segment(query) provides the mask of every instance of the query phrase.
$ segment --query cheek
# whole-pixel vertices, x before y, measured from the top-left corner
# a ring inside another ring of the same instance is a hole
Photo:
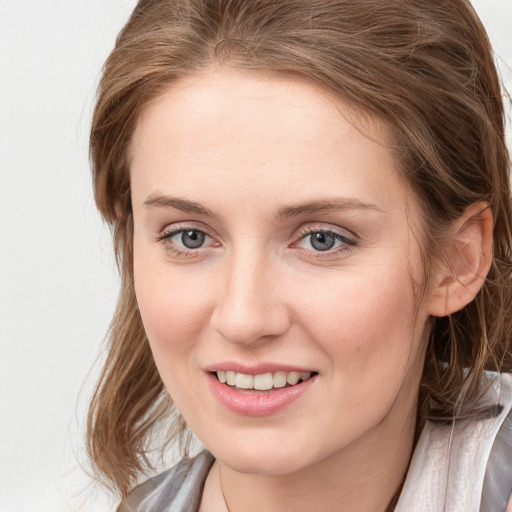
[[[346,273],[337,280],[333,279],[327,286],[309,289],[307,294],[296,292],[294,296],[303,298],[297,304],[304,327],[308,330],[309,335],[330,356],[333,366],[343,366],[345,370],[349,368],[351,373],[364,374],[369,371],[374,371],[377,366],[396,369],[399,364],[405,367],[411,351],[415,349],[418,340],[414,334],[416,321],[414,288],[411,277],[401,264],[385,267],[375,265],[372,270],[364,274],[354,273]]]
[[[168,392],[178,410],[187,418],[193,418],[196,410],[202,406],[197,404],[196,380],[192,376],[198,368],[195,359],[196,349],[201,339],[209,316],[209,299],[205,294],[206,288],[189,279],[185,282],[179,279],[179,274],[162,271],[151,271],[151,265],[142,267],[135,265],[135,289],[140,313],[156,366]]]
[[[337,286],[333,283],[328,293],[310,295],[301,305],[302,326],[308,331],[308,336],[325,355],[328,362],[326,377],[332,386],[331,403],[338,405],[332,408],[332,424],[339,424],[339,410],[352,417],[350,429],[355,433],[381,421],[398,400],[405,414],[412,409],[423,364],[423,329],[421,320],[416,318],[414,287],[410,275],[401,269],[394,271],[388,269],[365,275],[344,276]]]
[[[209,315],[211,299],[207,293],[207,288],[204,282],[189,275],[185,279],[181,278],[179,272],[171,273],[167,267],[157,271],[159,264],[135,259],[134,271],[135,291],[142,320],[158,367],[168,361],[172,364],[173,358],[167,360],[165,356],[171,354],[175,356],[186,356],[192,349],[196,341],[200,339],[201,333],[205,327]]]

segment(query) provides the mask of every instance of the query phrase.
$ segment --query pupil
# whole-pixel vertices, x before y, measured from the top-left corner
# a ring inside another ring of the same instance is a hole
[[[190,249],[194,249],[202,246],[204,242],[205,236],[203,232],[196,230],[187,230],[189,231],[184,231],[181,237],[184,246]]]
[[[311,239],[311,243],[314,249],[321,251],[325,251],[331,249],[335,244],[335,240],[334,236],[328,233],[322,232],[317,232],[312,235]]]

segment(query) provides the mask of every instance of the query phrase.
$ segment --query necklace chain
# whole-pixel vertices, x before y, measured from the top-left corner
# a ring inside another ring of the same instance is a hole
[[[218,472],[220,488],[221,492],[227,512],[231,512],[226,499],[223,488],[222,484],[221,471],[220,464],[218,464]]]
[[[402,487],[403,486],[400,486],[395,494],[392,499],[390,503],[386,509],[386,512],[393,512],[398,501],[398,499],[401,493]],[[220,464],[218,464],[218,472],[220,488],[221,492],[227,512],[231,512],[226,499],[223,488],[222,484],[221,471]]]

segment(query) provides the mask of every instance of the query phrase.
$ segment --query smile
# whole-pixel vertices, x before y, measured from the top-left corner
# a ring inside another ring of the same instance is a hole
[[[296,385],[300,382],[303,382],[311,378],[312,372],[298,372],[294,371],[290,372],[281,371],[264,373],[255,375],[251,375],[232,371],[226,371],[220,370],[216,372],[217,379],[222,383],[240,390],[268,391]]]
[[[253,367],[248,371],[240,365],[227,363],[207,370],[209,388],[214,397],[225,407],[232,412],[243,416],[258,417],[272,415],[278,413],[285,408],[290,407],[304,396],[309,394],[309,390],[314,388],[319,376],[317,371],[301,371],[297,369],[279,369],[274,367],[272,372],[268,365],[263,365],[259,368]],[[219,366],[225,368],[219,371]]]

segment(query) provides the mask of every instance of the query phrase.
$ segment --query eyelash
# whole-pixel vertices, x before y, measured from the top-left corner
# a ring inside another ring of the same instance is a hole
[[[298,244],[314,234],[320,233],[331,236],[342,244],[332,249],[328,249],[324,251],[311,249],[299,249],[308,253],[308,258],[320,258],[331,257],[342,252],[350,251],[358,245],[357,239],[348,236],[333,229],[327,229],[324,227],[305,227],[298,231],[298,240],[291,245]],[[162,234],[156,237],[156,241],[164,244],[166,250],[173,255],[184,258],[197,256],[200,249],[204,248],[203,246],[193,249],[189,249],[179,248],[169,241],[177,235],[190,231],[204,234],[206,238],[214,239],[206,231],[195,226],[187,225],[182,226],[174,226],[172,230],[163,232]]]
[[[173,229],[169,231],[165,231],[157,237],[155,241],[163,243],[166,250],[175,256],[182,257],[195,257],[202,246],[196,249],[191,249],[179,248],[170,241],[176,235],[182,234],[188,231],[194,231],[198,233],[203,233],[206,237],[214,239],[206,231],[195,226],[187,225],[182,226],[173,226]]]
[[[352,237],[333,229],[327,229],[324,227],[313,227],[309,226],[298,231],[299,240],[293,244],[298,244],[314,234],[320,233],[326,235],[332,236],[337,241],[342,243],[337,248],[325,250],[326,251],[303,249],[303,250],[310,253],[308,257],[317,258],[324,258],[339,254],[353,249],[358,245],[356,237]]]

